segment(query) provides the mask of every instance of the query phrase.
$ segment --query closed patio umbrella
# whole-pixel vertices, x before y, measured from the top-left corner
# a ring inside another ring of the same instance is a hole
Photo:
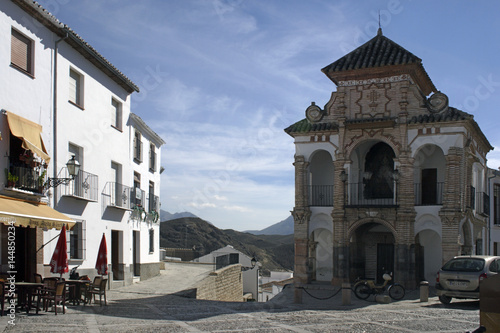
[[[95,267],[97,270],[98,274],[103,275],[107,275],[108,273],[107,260],[107,248],[105,234],[103,233],[102,239],[100,245],[98,253],[98,255]]]
[[[51,270],[49,270],[53,273],[59,273],[62,279],[62,274],[68,272],[67,244],[66,241],[66,229],[64,225],[63,225],[56,247],[50,262]]]

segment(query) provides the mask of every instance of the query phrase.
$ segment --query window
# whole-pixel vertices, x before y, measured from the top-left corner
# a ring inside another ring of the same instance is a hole
[[[11,35],[11,65],[16,68],[21,70],[32,76],[34,75],[33,66],[33,41],[12,28]]]
[[[500,225],[500,184],[494,184],[494,189],[493,193],[494,197],[494,221],[493,221],[495,225]]]
[[[134,207],[137,206],[142,206],[143,204],[143,192],[140,187],[141,187],[141,176],[138,172],[134,172],[134,183],[132,201]]]
[[[154,193],[154,182],[150,181],[149,184],[149,210],[147,211],[152,212],[156,210],[156,201]]]
[[[135,131],[134,138],[134,143],[133,147],[134,151],[133,153],[134,161],[138,162],[138,163],[142,162],[142,147],[141,134],[137,131]]]
[[[154,229],[150,229],[149,232],[149,252],[152,253],[154,252]]]
[[[122,129],[122,104],[118,101],[116,99],[112,98],[111,105],[111,125],[115,128],[121,131]]]
[[[81,108],[83,108],[83,76],[74,70],[70,68],[69,87],[69,101],[77,106]]]
[[[85,260],[85,233],[86,235],[85,221],[81,221],[77,221],[75,225],[71,230],[67,231],[67,244],[69,259],[78,260]]]
[[[156,171],[156,148],[154,144],[152,143],[150,143],[149,160],[149,171],[154,172]]]

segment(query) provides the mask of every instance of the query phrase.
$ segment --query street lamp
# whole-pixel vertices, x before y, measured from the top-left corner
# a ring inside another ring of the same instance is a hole
[[[256,265],[257,261],[254,256],[253,258],[252,256],[251,261],[251,267],[243,267],[242,265],[241,270],[244,271],[250,270],[253,269]]]
[[[68,185],[70,181],[75,179],[74,178],[78,175],[80,169],[80,165],[78,161],[75,159],[75,155],[72,155],[71,159],[66,163],[69,175],[72,177],[68,178],[48,178],[47,185],[49,187],[54,187],[54,188],[62,184],[67,185]]]

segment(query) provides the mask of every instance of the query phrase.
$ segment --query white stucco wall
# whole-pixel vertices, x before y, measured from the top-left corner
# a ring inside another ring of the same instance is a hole
[[[80,157],[81,170],[98,176],[97,199],[92,201],[61,197],[61,187],[47,191],[49,204],[72,219],[85,221],[85,260],[71,260],[69,266],[80,265],[80,269],[94,269],[102,234],[106,235],[108,254],[108,263],[111,264],[112,239],[111,235],[113,230],[121,232],[119,255],[120,263],[130,267],[132,261],[132,233],[137,230],[140,234],[139,263],[155,263],[159,261],[159,223],[132,221],[130,211],[108,208],[103,203],[101,195],[107,182],[116,182],[111,167],[112,161],[121,165],[122,184],[132,187],[134,170],[142,174],[141,189],[148,193],[150,179],[155,185],[155,195],[160,196],[160,180],[161,142],[157,143],[157,172],[149,172],[148,156],[150,139],[144,134],[143,145],[144,161],[141,166],[132,163],[132,150],[133,142],[127,122],[130,112],[130,93],[63,41],[58,44],[57,65],[57,147],[54,148],[53,121],[54,50],[56,40],[61,39],[10,1],[1,1],[0,6],[0,45],[0,75],[4,83],[0,92],[0,107],[43,126],[42,135],[48,154],[52,157],[47,174],[56,178],[70,157],[69,144],[79,147],[82,153]],[[10,66],[11,48],[11,27],[33,40],[34,73],[32,77]],[[83,109],[69,102],[69,73],[71,67],[83,76]],[[111,102],[113,98],[122,104],[122,131],[111,126]],[[0,146],[1,151],[8,151],[8,125],[4,116],[0,115],[0,131],[5,134]],[[43,248],[44,263],[48,265],[56,244],[54,240]],[[58,235],[60,231],[52,230],[44,231],[44,243]],[[154,229],[154,252],[149,251],[149,229]],[[7,168],[8,162],[3,159],[0,163],[0,167]],[[0,177],[0,187],[4,188],[5,178]]]

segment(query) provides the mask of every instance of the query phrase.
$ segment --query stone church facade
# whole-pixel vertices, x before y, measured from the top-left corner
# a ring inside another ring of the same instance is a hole
[[[313,103],[306,109],[306,118],[286,128],[285,132],[295,139],[295,206],[292,213],[295,222],[295,284],[305,284],[314,281],[327,281],[337,285],[363,277],[380,280],[383,272],[393,272],[395,280],[411,289],[424,279],[434,284],[436,273],[444,261],[458,254],[484,254],[487,234],[488,208],[486,154],[493,148],[471,115],[448,105],[448,97],[436,89],[424,68],[421,59],[383,35],[380,29],[376,37],[321,70],[337,87],[323,109]]]

